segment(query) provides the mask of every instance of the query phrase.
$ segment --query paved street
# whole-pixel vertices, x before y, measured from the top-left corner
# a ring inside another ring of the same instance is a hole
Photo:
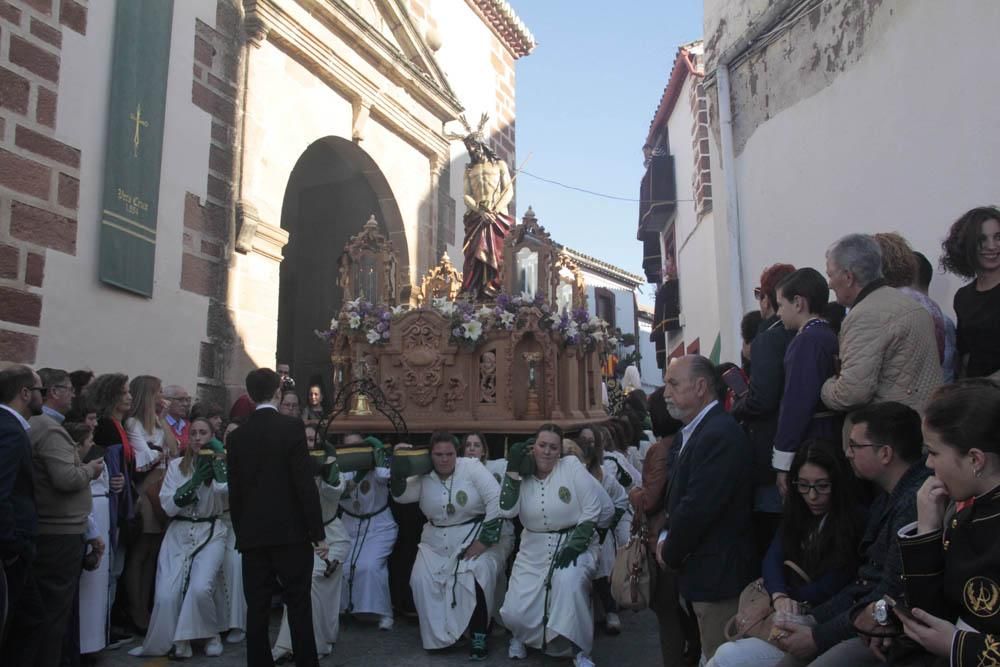
[[[376,666],[411,667],[441,667],[469,665],[466,647],[430,653],[421,649],[416,620],[400,619],[391,633],[380,632],[372,625],[354,623],[341,629],[341,639],[332,655],[320,662],[325,667],[372,667]],[[660,665],[655,616],[649,611],[637,615],[623,614],[624,632],[615,638],[598,632],[592,657],[599,667],[615,667],[621,665],[640,667]],[[165,658],[132,658],[127,653],[128,647],[103,653],[98,667],[138,667],[150,665],[184,664],[193,667],[240,667],[245,664],[245,644],[227,645],[221,658],[207,658],[196,646],[194,659],[172,664]],[[539,652],[531,652],[527,660],[515,663],[506,657],[507,640],[505,635],[490,638],[490,658],[483,665],[517,665],[521,667],[537,667],[543,665],[569,665],[569,660],[543,659]],[[276,634],[278,617],[272,623],[272,638]]]

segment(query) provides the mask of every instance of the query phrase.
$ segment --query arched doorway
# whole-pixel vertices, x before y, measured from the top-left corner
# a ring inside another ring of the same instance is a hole
[[[280,269],[277,354],[279,362],[289,362],[296,380],[303,384],[317,374],[328,384],[330,366],[328,348],[313,334],[314,330],[325,329],[342,304],[342,290],[337,284],[339,258],[346,243],[373,214],[395,247],[403,276],[408,275],[408,248],[399,210],[385,177],[372,158],[354,143],[338,137],[326,137],[312,143],[298,159],[287,184],[282,207],[281,225],[289,234]]]

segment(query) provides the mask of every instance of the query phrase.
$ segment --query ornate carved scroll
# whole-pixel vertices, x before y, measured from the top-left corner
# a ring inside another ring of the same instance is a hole
[[[339,273],[338,284],[343,290],[344,303],[359,298],[372,303],[379,303],[392,306],[398,303],[398,288],[397,284],[398,262],[392,242],[381,233],[373,214],[365,224],[361,232],[353,236],[345,246],[339,261]]]
[[[452,302],[458,297],[462,284],[462,275],[453,265],[447,253],[444,253],[438,264],[430,269],[424,277],[417,291],[416,297],[418,307],[429,305],[434,298],[445,298]]]

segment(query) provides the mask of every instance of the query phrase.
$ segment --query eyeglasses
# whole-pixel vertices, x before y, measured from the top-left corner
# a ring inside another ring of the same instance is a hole
[[[821,481],[814,484],[811,484],[801,480],[794,481],[794,486],[799,493],[804,496],[809,495],[811,491],[815,491],[819,495],[827,495],[831,493],[832,489],[832,483],[828,481]]]
[[[762,294],[762,290],[760,287],[756,287],[753,289],[753,293],[755,300],[760,300]]]
[[[46,387],[46,391],[54,391],[56,390],[71,391],[71,392],[75,391],[73,385],[54,385],[47,388]]]
[[[854,452],[859,449],[868,448],[878,448],[884,446],[876,443],[858,443],[849,437],[848,442],[848,447],[851,452]]]
[[[41,386],[35,386],[33,387],[24,387],[24,389],[26,389],[30,392],[39,391],[37,392],[43,393],[45,392],[45,388]]]

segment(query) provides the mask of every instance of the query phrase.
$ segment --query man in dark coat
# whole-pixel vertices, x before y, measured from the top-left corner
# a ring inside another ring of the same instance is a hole
[[[665,395],[670,414],[686,424],[674,440],[669,459],[670,474],[666,505],[669,518],[668,528],[661,532],[657,552],[662,565],[678,572],[679,593],[693,604],[698,623],[704,658],[711,659],[718,647],[725,642],[724,629],[726,622],[737,611],[739,594],[759,571],[759,562],[755,557],[751,524],[752,480],[746,473],[752,463],[751,447],[742,428],[719,406],[717,376],[713,364],[705,357],[690,355],[674,360],[667,369]]]
[[[27,366],[15,365],[0,371],[0,565],[6,584],[6,599],[0,600],[0,665],[22,665],[21,656],[26,647],[21,640],[39,629],[43,610],[40,596],[32,574],[32,566],[37,528],[37,513],[35,509],[31,443],[28,434],[30,417],[41,413],[43,401],[41,380],[33,370]]]
[[[300,666],[316,666],[318,662],[312,621],[311,598],[313,551],[325,559],[327,551],[320,503],[307,450],[305,428],[301,420],[278,414],[277,409],[281,396],[281,379],[272,369],[258,369],[248,374],[245,388],[257,407],[245,424],[231,433],[228,439],[229,501],[237,548],[242,553],[244,589],[247,603],[247,664],[252,667],[273,665],[268,632],[270,604],[273,594],[280,588],[287,608],[295,663]]]

